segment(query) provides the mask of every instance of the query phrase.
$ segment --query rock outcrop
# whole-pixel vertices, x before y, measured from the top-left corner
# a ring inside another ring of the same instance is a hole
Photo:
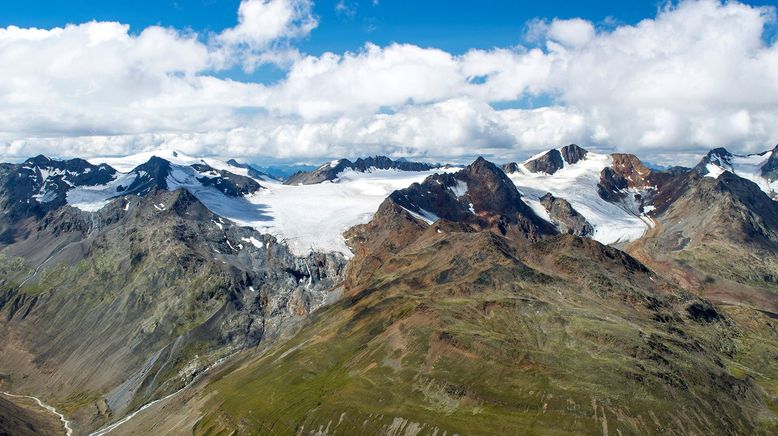
[[[547,211],[549,215],[562,233],[571,234],[582,237],[590,237],[594,232],[593,227],[587,222],[585,218],[576,211],[566,199],[554,197],[552,194],[548,193],[540,199],[541,204]]]

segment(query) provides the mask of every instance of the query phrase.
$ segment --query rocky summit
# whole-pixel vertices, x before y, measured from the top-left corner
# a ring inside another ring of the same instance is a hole
[[[776,150],[747,156],[714,149],[694,168],[653,169],[630,154],[601,154],[571,144],[502,166],[480,157],[464,166],[423,163],[380,157],[332,161],[282,182],[243,162],[190,156],[171,149],[105,160],[57,160],[41,156],[0,167],[0,392],[0,428],[8,434],[56,434],[66,428],[77,434],[770,434],[778,432],[778,262],[778,205],[772,185]]]

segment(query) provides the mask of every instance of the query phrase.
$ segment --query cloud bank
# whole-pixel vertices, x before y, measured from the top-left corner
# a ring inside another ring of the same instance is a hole
[[[774,8],[711,0],[687,1],[659,8],[656,15],[633,25],[603,27],[582,19],[538,19],[529,24],[523,39],[517,31],[516,45],[456,54],[411,44],[376,45],[368,43],[359,51],[311,56],[298,52],[294,45],[299,38],[314,37],[317,21],[309,0],[243,0],[234,27],[210,35],[154,26],[135,32],[119,22],[91,22],[52,29],[0,28],[0,157],[19,158],[39,153],[57,156],[89,156],[124,154],[159,147],[175,147],[187,152],[249,158],[316,158],[381,154],[457,159],[483,153],[498,159],[514,159],[542,149],[573,142],[592,147],[638,153],[649,158],[677,151],[694,153],[717,145],[742,151],[760,151],[778,143],[778,44],[765,38],[766,30],[777,23]],[[285,68],[285,77],[274,85],[223,79],[224,72],[237,67],[250,71],[269,62]],[[549,102],[545,107],[521,109],[534,100]]]

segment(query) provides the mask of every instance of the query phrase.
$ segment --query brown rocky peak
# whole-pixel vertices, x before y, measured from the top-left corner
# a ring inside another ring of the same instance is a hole
[[[653,172],[642,163],[638,157],[632,154],[615,153],[611,155],[613,160],[612,169],[626,181],[629,188],[633,188],[642,189],[653,185],[652,180]]]

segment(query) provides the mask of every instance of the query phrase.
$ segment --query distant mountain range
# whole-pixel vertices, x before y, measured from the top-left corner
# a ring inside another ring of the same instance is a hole
[[[514,434],[518,433],[697,434],[775,434],[778,429],[778,197],[778,149],[748,156],[712,149],[695,168],[650,169],[632,154],[595,154],[575,144],[500,166],[481,158],[464,167],[374,157],[330,162],[282,181],[248,164],[188,156],[172,149],[101,160],[53,160],[40,155],[19,164],[0,164],[0,338],[0,391],[37,396],[63,414],[77,433],[156,434]],[[11,427],[49,428],[53,425],[10,397],[0,397],[0,416],[15,414]]]

